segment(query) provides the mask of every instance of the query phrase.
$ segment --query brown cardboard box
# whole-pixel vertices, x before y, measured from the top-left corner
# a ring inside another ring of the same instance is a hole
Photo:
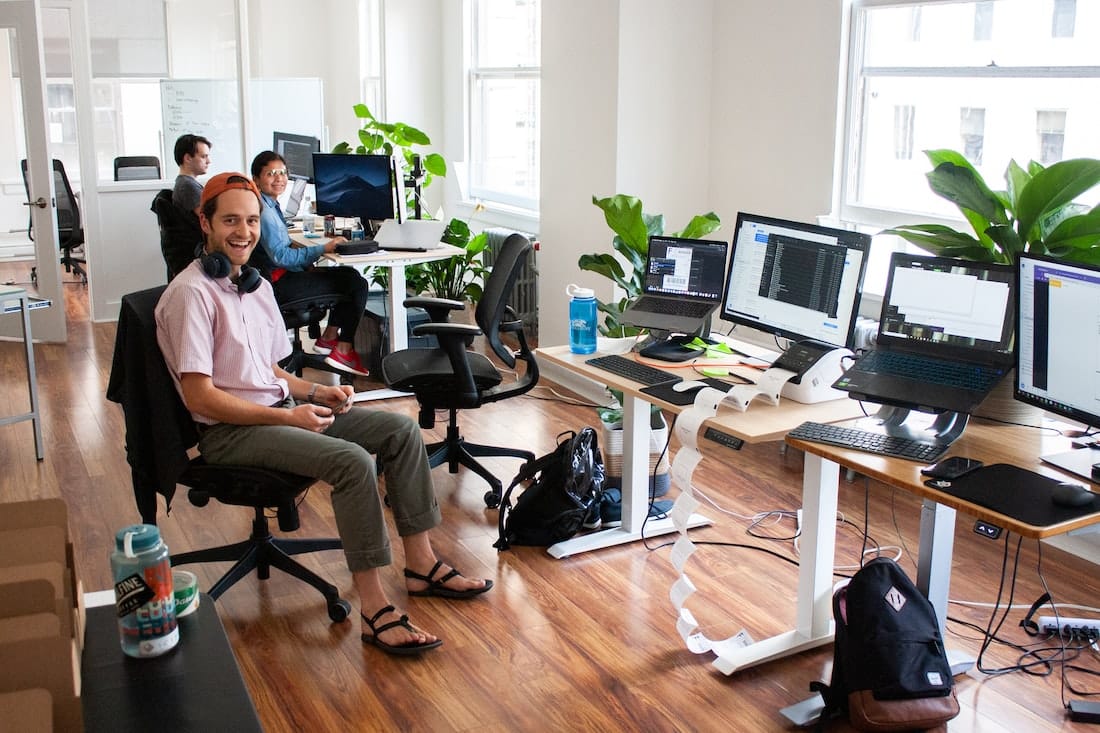
[[[53,732],[52,698],[48,690],[38,688],[5,693],[0,693],[0,719],[5,721],[6,729],[23,733],[49,733]]]

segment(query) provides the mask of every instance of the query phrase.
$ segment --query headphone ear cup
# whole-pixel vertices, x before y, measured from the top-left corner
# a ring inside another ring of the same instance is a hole
[[[260,286],[262,277],[258,269],[245,265],[241,267],[240,274],[237,281],[238,290],[247,293],[252,293]]]
[[[229,276],[232,270],[232,266],[228,256],[221,252],[216,252],[208,254],[204,254],[200,259],[203,270],[210,277],[214,279],[221,279]]]

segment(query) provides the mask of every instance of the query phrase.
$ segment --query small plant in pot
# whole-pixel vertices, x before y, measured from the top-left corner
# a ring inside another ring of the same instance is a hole
[[[607,389],[615,401],[614,405],[596,410],[602,426],[601,447],[605,464],[605,487],[621,489],[622,484],[624,437],[622,428],[624,395],[620,390]],[[650,405],[650,430],[648,482],[653,497],[665,496],[670,486],[669,461],[665,446],[668,441],[668,426],[659,407]]]

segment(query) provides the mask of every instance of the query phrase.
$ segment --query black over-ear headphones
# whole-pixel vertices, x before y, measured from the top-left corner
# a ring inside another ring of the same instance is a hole
[[[215,252],[208,254],[203,254],[199,259],[204,272],[213,279],[221,279],[229,276],[232,270],[232,264],[228,256],[221,252]],[[250,293],[255,291],[260,285],[262,277],[258,270],[247,265],[243,265],[240,269],[240,273],[236,283],[240,292]]]

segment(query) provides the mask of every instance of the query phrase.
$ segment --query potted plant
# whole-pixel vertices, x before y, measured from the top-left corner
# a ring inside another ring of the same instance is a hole
[[[615,400],[612,406],[596,409],[602,426],[601,448],[605,463],[605,488],[621,488],[622,484],[624,441],[622,425],[623,415],[622,407],[624,396],[622,391],[608,388],[608,391]],[[659,407],[650,405],[650,416],[649,464],[647,478],[650,491],[654,497],[664,496],[670,488],[670,479],[668,454],[665,448],[669,437],[668,426]]]
[[[612,280],[624,294],[620,299],[606,302],[597,298],[597,309],[604,314],[604,323],[598,327],[601,334],[611,337],[637,336],[639,329],[621,323],[622,312],[642,294],[649,236],[664,234],[664,216],[644,214],[642,202],[638,198],[621,194],[602,199],[592,196],[592,202],[604,212],[605,220],[614,233],[612,247],[619,257],[612,253],[584,254],[578,260],[579,269],[597,273]],[[702,238],[721,227],[719,216],[711,212],[694,216],[685,228],[669,235],[687,238]]]
[[[1006,190],[994,192],[960,152],[943,149],[924,151],[934,168],[927,175],[931,191],[955,204],[973,229],[973,235],[938,224],[911,224],[885,230],[940,256],[1014,264],[1019,252],[1044,254],[1071,261],[1100,264],[1100,207],[1089,209],[1073,201],[1100,183],[1100,159],[1076,159],[1057,162],[1047,167],[1033,161],[1024,169],[1011,159],[1005,172]]]
[[[407,266],[406,271],[407,288],[411,294],[429,293],[441,298],[468,301],[475,304],[480,300],[484,278],[488,271],[482,264],[482,254],[488,241],[484,233],[473,235],[467,222],[453,218],[446,227],[442,242],[464,249],[464,255]],[[432,144],[430,138],[422,130],[402,122],[384,122],[377,119],[364,103],[353,106],[354,114],[361,122],[357,145],[341,142],[334,146],[332,152],[340,154],[401,154],[406,180],[412,180],[417,169],[416,158],[420,158],[423,174],[420,184],[421,189],[428,187],[436,176],[447,176],[447,166],[443,157],[437,153],[423,152],[418,148]],[[388,289],[388,272],[382,267],[372,273],[371,282]],[[405,188],[412,204],[417,205],[416,193],[412,185]]]

